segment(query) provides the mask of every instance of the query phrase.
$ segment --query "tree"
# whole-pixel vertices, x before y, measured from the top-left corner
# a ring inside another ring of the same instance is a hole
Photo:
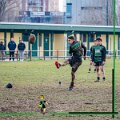
[[[3,21],[4,17],[4,15],[6,7],[6,0],[0,0],[0,21]]]
[[[16,12],[19,7],[20,0],[19,1],[15,0],[0,0],[0,21],[9,21],[14,22],[16,17]]]

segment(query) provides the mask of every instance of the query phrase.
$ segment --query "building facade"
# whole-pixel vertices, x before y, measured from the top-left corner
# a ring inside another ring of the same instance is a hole
[[[20,16],[20,22],[26,22],[41,23],[63,23],[64,21],[64,13],[59,11],[59,1],[57,0],[29,0],[25,1],[27,2],[26,8],[21,11],[22,15],[18,15]],[[24,6],[26,5],[21,5]]]
[[[60,11],[60,0],[18,0],[20,1],[12,0],[7,0],[7,2],[3,2],[1,5],[0,3],[1,7],[3,3],[4,3],[5,6],[5,11],[3,8],[4,15],[2,16],[1,17],[0,21],[13,22],[25,22],[42,23],[50,23],[63,24],[64,22],[64,12]],[[0,10],[0,14],[2,13]]]
[[[89,25],[111,25],[112,23],[112,0],[67,0],[66,5],[66,23],[78,24]]]
[[[65,23],[67,24],[71,24],[72,22],[72,0],[66,0],[66,6],[65,19]]]
[[[14,37],[16,44],[18,44],[20,39],[23,39],[26,45],[26,51],[30,50],[30,46],[29,43],[28,38],[31,32],[36,35],[36,40],[34,44],[31,46],[33,51],[32,50],[32,55],[38,57],[42,57],[46,56],[50,57],[51,56],[55,57],[59,56],[60,57],[64,57],[68,55],[69,44],[67,38],[67,36],[71,35],[71,31],[74,30],[74,34],[76,38],[76,40],[80,41],[80,39],[84,43],[88,50],[87,55],[89,55],[89,53],[90,47],[95,43],[91,40],[97,39],[95,38],[99,36],[102,38],[102,43],[106,48],[108,52],[106,53],[109,53],[109,51],[113,51],[114,37],[113,30],[113,26],[98,26],[78,25],[57,25],[53,24],[27,23],[21,23],[23,24],[17,23],[0,23],[0,41],[2,41],[5,43],[6,49],[7,50],[8,50],[8,46],[7,48],[8,42],[9,42],[11,37]],[[116,26],[115,44],[116,48],[117,55],[120,55],[120,26]],[[91,33],[94,33],[94,35],[91,35]]]
[[[49,11],[52,11],[59,12],[59,0],[49,0]]]

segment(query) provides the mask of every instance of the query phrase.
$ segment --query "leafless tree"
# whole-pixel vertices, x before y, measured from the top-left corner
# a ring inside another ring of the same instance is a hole
[[[102,9],[101,12],[95,15],[96,16],[94,17],[99,16],[99,21],[101,21],[102,25],[112,25],[113,23],[113,0],[98,0],[96,1],[101,1],[101,3],[102,7],[101,5]],[[100,16],[101,16],[101,17],[100,18]]]
[[[74,17],[73,21],[74,23],[76,19],[76,24],[80,24],[93,25],[112,25],[113,23],[113,0],[78,0],[81,1],[81,6],[82,6],[80,10],[78,11],[77,10],[76,8],[76,13],[77,15],[77,11],[79,13],[78,15]],[[79,7],[78,5],[77,7]],[[80,14],[79,12],[80,11]]]
[[[101,25],[113,25],[113,0],[98,0],[98,2],[101,2],[101,5],[102,5],[102,11],[99,11],[97,14],[95,14],[96,19],[98,18],[100,23],[101,22]],[[103,12],[102,12],[103,11]]]
[[[108,12],[107,15],[108,13],[107,18],[108,16],[107,20],[108,18],[107,25],[113,25],[113,16],[114,18],[113,12],[114,14],[113,9],[114,5],[113,4],[113,0],[106,0],[107,3],[108,1],[108,7],[106,5],[107,10],[108,9]]]
[[[19,1],[15,0],[0,0],[0,21],[13,21],[14,23],[16,16],[16,12],[19,7]]]
[[[0,20],[1,22],[4,18],[4,15],[6,7],[6,0],[0,0]]]

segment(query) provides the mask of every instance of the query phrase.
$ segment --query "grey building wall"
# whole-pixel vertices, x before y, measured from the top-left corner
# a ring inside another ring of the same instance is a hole
[[[108,11],[110,11],[109,9],[111,8],[112,10],[112,7],[107,5],[107,1],[109,2],[112,0],[72,0],[72,20],[71,18],[72,22],[70,23],[74,24],[78,24],[91,25],[106,25],[108,24],[107,21],[109,14],[112,14]]]

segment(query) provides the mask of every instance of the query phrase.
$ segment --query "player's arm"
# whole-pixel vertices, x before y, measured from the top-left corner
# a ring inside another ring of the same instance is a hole
[[[73,52],[71,47],[70,45],[69,54],[72,55],[72,51]]]
[[[103,45],[102,52],[102,57],[104,63],[106,60],[106,49]]]
[[[42,104],[40,102],[38,105],[39,108],[42,108]]]
[[[45,104],[48,105],[48,102],[46,101],[45,100]]]
[[[92,62],[92,54],[93,50],[92,52],[93,47],[92,49],[93,45],[90,49],[90,57]]]
[[[92,50],[92,54],[91,59],[93,63],[94,61],[95,51],[94,47]]]

